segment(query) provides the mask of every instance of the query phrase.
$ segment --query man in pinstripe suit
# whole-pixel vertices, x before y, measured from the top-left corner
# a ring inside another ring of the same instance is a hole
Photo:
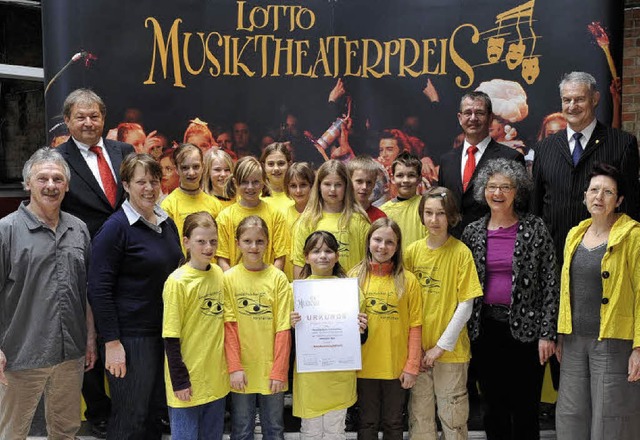
[[[550,136],[543,140],[536,146],[533,168],[534,187],[531,204],[532,212],[543,218],[553,237],[559,264],[562,264],[564,244],[568,231],[589,215],[583,202],[585,190],[589,180],[589,175],[594,164],[600,162],[612,165],[619,169],[626,176],[626,196],[620,209],[637,220],[640,213],[639,157],[637,140],[633,135],[604,125],[596,120],[595,110],[600,98],[593,75],[583,72],[573,72],[565,75],[559,85],[562,104],[562,112],[567,121],[567,129]]]

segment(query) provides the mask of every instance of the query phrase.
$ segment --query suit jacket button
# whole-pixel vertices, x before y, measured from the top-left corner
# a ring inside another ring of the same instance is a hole
[[[605,297],[606,298],[603,298],[601,302],[605,305],[609,303],[609,299]]]
[[[606,279],[609,278],[610,274],[608,271],[603,271],[602,274],[602,278]]]

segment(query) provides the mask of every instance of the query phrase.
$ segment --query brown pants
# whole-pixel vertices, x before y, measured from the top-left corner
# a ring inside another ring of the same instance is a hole
[[[358,378],[357,382],[358,396],[358,405],[360,409],[360,424],[358,432],[358,440],[377,440],[379,431],[383,431],[383,440],[402,440],[403,434],[403,411],[408,391],[402,388],[399,379],[384,380],[380,379],[364,379]]]
[[[64,362],[53,366],[44,368],[5,372],[8,382],[8,386],[0,384],[0,439],[7,440],[26,440],[40,398],[44,392],[45,406],[45,415],[49,440],[73,440],[81,424],[81,415],[80,400],[84,366],[84,356],[82,358]]]

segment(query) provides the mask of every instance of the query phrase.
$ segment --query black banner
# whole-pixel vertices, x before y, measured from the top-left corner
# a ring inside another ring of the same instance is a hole
[[[60,121],[62,103],[67,94],[78,87],[91,87],[106,101],[108,129],[126,120],[141,122],[147,133],[157,129],[170,141],[182,141],[186,126],[196,117],[207,122],[214,133],[231,127],[235,121],[247,121],[255,151],[265,135],[294,141],[297,159],[322,160],[303,132],[317,138],[341,115],[351,111],[353,126],[350,142],[355,153],[365,152],[377,157],[377,134],[384,129],[402,129],[412,147],[436,159],[454,144],[459,131],[456,116],[461,94],[479,88],[492,96],[495,112],[503,121],[496,129],[504,142],[531,147],[536,142],[544,117],[561,109],[557,84],[563,74],[577,69],[589,72],[597,78],[602,96],[597,117],[608,124],[612,121],[614,102],[610,88],[613,78],[621,74],[623,1],[519,0],[324,0],[267,2],[209,0],[169,2],[142,1],[130,2],[60,0],[43,4],[46,99],[49,128]],[[351,100],[350,108],[344,96],[334,105],[327,101],[339,78]]]

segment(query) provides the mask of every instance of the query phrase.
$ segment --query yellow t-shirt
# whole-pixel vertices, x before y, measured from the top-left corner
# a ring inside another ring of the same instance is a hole
[[[242,393],[249,393],[271,394],[269,387],[269,380],[274,360],[274,342],[276,333],[290,329],[290,313],[293,307],[292,288],[283,272],[271,265],[261,271],[250,271],[240,264],[233,267],[224,273],[224,290],[233,303],[233,310],[238,327],[241,351],[241,363],[247,378],[248,384]]]
[[[427,237],[427,231],[422,223],[418,212],[419,204],[421,199],[421,195],[416,195],[409,199],[402,201],[398,201],[390,200],[383,204],[380,208],[387,216],[395,221],[399,225],[402,232],[402,251],[404,252],[412,242]]]
[[[222,210],[227,207],[230,206],[236,202],[238,200],[235,198],[224,198],[216,196],[214,196],[220,203],[221,207],[221,211]]]
[[[210,213],[215,220],[222,209],[222,207],[219,200],[201,191],[196,195],[187,194],[178,187],[161,202],[161,207],[172,219],[175,223],[178,229],[183,253],[186,254],[182,241],[183,235],[183,228],[186,217],[191,214],[197,212],[204,211]]]
[[[264,197],[260,197],[263,201],[271,205],[279,211],[283,213],[291,206],[296,203],[283,192],[278,192],[272,191],[270,196]]]
[[[290,282],[293,281],[293,270],[292,251],[292,247],[293,243],[292,234],[286,233],[286,239],[287,251],[285,263],[284,270],[283,270]],[[300,213],[296,210],[295,205],[291,205],[284,211],[282,213],[285,219],[286,227],[286,231],[292,232],[295,224],[297,220],[300,216]]]
[[[436,249],[429,249],[425,240],[420,240],[411,244],[404,254],[404,260],[405,268],[415,274],[422,288],[423,310],[422,335],[422,347],[426,350],[435,346],[448,325],[459,303],[481,296],[483,292],[478,277],[475,264],[470,250],[460,241],[453,237],[449,237],[443,245]],[[458,363],[470,361],[470,344],[467,329],[465,325],[460,334],[453,352],[446,351],[437,361],[448,363]]]
[[[298,373],[297,367],[294,363],[293,386],[293,415],[297,417],[306,418],[318,417],[331,411],[345,409],[351,407],[357,401],[356,370],[346,371],[314,372]],[[311,276],[306,279],[337,278],[329,277]],[[360,300],[360,307],[363,307],[361,295]]]
[[[370,225],[367,218],[357,213],[353,214],[347,227],[345,228],[339,226],[340,213],[323,213],[322,217],[315,227],[311,227],[300,220],[295,224],[292,238],[293,242],[292,253],[293,264],[297,266],[303,267],[305,263],[303,251],[305,241],[310,234],[316,231],[321,230],[331,232],[336,238],[339,244],[339,261],[345,271],[348,271],[362,260],[365,255],[365,246],[366,236]]]
[[[165,355],[165,379],[167,402],[170,407],[179,408],[191,407],[208,403],[226,396],[230,389],[229,377],[224,350],[224,322],[232,319],[232,312],[229,299],[224,297],[223,288],[223,272],[218,266],[212,265],[208,271],[200,271],[186,264],[176,270],[170,275],[165,283],[163,294],[164,308],[162,337],[167,338],[179,338],[182,358],[188,370],[192,391],[191,401],[181,401],[175,397]]]
[[[391,380],[399,378],[407,361],[409,331],[411,327],[418,327],[422,325],[422,299],[421,288],[415,276],[405,269],[405,290],[401,298],[397,297],[393,276],[385,276],[369,275],[361,289],[365,299],[365,310],[368,320],[368,338],[362,347],[362,368],[357,374],[358,378]],[[348,276],[357,277],[355,269],[350,272]]]
[[[216,256],[228,259],[231,266],[235,266],[240,260],[241,254],[237,246],[235,236],[237,227],[244,218],[252,215],[256,215],[263,219],[267,225],[269,234],[268,238],[269,242],[264,257],[265,264],[271,264],[278,258],[286,255],[286,235],[284,218],[280,212],[267,203],[261,202],[254,208],[243,207],[239,203],[235,203],[221,211],[216,221],[218,225],[218,246]]]

